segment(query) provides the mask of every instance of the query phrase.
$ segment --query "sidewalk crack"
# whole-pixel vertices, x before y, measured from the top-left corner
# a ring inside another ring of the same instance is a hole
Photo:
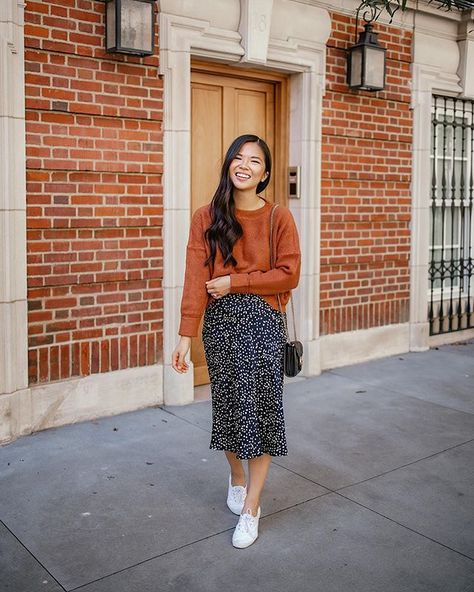
[[[398,470],[426,460],[446,452],[473,442],[474,438],[463,442],[459,443],[442,450],[438,451],[426,456],[393,468],[389,470],[360,481],[334,489],[333,492],[337,493],[342,490],[355,486],[386,475]]]
[[[347,501],[352,502],[361,507],[372,512],[377,515],[386,519],[395,524],[439,545],[455,553],[472,561],[474,561],[474,558],[435,539],[402,523],[371,508],[336,491],[334,493]]]
[[[67,592],[66,588],[56,579],[46,567],[30,550],[16,535],[8,526],[3,520],[0,520],[0,524],[4,526],[4,527],[35,561],[39,565],[41,566],[52,580],[65,592]]]

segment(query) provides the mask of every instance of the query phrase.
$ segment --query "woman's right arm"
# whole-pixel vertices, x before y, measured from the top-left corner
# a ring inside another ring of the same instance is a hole
[[[184,285],[181,303],[181,318],[179,332],[180,339],[172,355],[172,366],[178,373],[185,373],[190,368],[185,359],[190,349],[192,336],[197,336],[200,322],[208,300],[208,293],[206,287],[206,281],[211,280],[209,266],[203,266],[208,255],[205,244],[204,231],[205,231],[201,208],[194,213],[191,223],[186,253],[186,261]]]
[[[186,262],[184,284],[181,305],[181,319],[178,333],[182,336],[192,337],[197,336],[200,322],[206,307],[209,296],[206,287],[206,281],[211,280],[210,268],[204,264],[208,256],[204,233],[207,226],[204,216],[204,208],[199,208],[194,214],[191,223],[186,253]]]

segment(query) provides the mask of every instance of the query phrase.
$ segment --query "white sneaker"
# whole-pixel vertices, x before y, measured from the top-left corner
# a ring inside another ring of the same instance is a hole
[[[247,492],[247,486],[232,486],[231,481],[231,475],[229,475],[229,480],[227,500],[227,505],[231,511],[235,514],[240,515],[242,511]]]
[[[232,539],[233,546],[239,548],[245,548],[254,543],[258,536],[258,527],[261,510],[259,506],[256,516],[253,516],[249,510],[240,516],[239,521],[235,529]]]

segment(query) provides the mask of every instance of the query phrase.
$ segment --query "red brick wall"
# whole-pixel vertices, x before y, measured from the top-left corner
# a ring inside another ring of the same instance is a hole
[[[408,321],[409,291],[410,197],[412,133],[412,117],[410,109],[410,92],[411,32],[376,23],[380,43],[387,48],[387,85],[384,91],[374,93],[349,90],[346,81],[346,48],[354,43],[354,20],[342,15],[332,14],[332,32],[327,49],[327,89],[323,104],[321,276],[321,335]]]
[[[158,74],[158,56],[142,58],[106,54],[104,50],[104,2],[87,0],[43,0],[27,2],[25,36],[27,163],[27,196],[29,319],[29,375],[31,384],[112,370],[152,364],[160,360],[162,348],[162,86]]]

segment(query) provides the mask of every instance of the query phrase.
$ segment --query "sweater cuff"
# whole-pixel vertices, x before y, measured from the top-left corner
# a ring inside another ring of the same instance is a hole
[[[182,316],[178,333],[181,336],[196,337],[198,334],[199,326],[201,319],[200,317],[183,317]]]
[[[236,273],[234,274],[230,274],[230,292],[232,293],[243,292],[247,292],[249,288],[249,273]]]

